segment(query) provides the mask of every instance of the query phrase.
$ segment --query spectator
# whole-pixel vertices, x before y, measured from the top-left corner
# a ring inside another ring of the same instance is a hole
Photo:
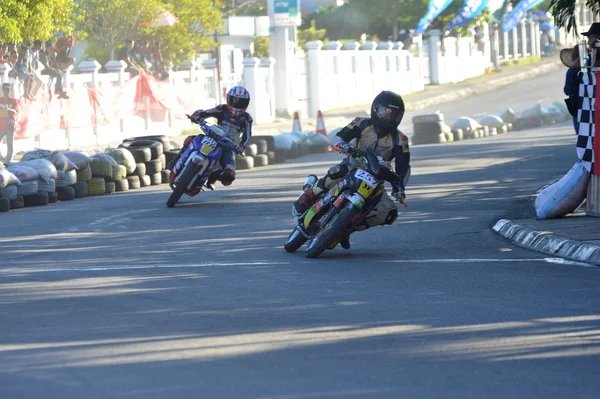
[[[16,63],[18,59],[18,55],[16,51],[13,50],[9,52],[8,60],[7,64],[12,68]],[[9,76],[11,76],[11,74],[9,71]]]
[[[9,73],[9,76],[19,79],[23,84],[23,96],[30,100],[34,99],[31,93],[31,88],[33,80],[30,73],[30,64],[29,51],[27,47],[21,46],[18,53],[18,57],[17,61],[13,65],[13,67]]]
[[[148,49],[147,42],[143,40],[138,40],[135,44],[133,51],[134,57],[134,62],[137,63],[138,67],[144,71],[145,73],[149,74],[150,66],[147,61],[147,56],[149,52]]]
[[[74,42],[74,38],[72,35],[67,38],[62,37],[57,40],[56,49],[56,55],[58,64],[60,71],[65,72],[67,71],[69,67],[73,65],[75,60],[70,56]]]
[[[542,53],[544,56],[548,55],[549,39],[549,37],[545,31],[543,31],[541,32],[540,43]]]
[[[162,59],[162,55],[160,47],[160,41],[154,41],[152,48],[152,59],[154,74],[158,79],[163,80],[168,79],[169,75]]]
[[[40,62],[43,66],[42,74],[48,75],[55,80],[55,93],[58,94],[58,98],[68,99],[69,97],[63,88],[64,74],[60,69],[57,59],[56,55],[56,51],[54,47],[52,42],[46,42],[46,50],[40,53]]]
[[[2,162],[9,163],[12,157],[14,137],[15,125],[18,118],[18,113],[19,109],[17,100],[11,97],[10,98],[11,85],[5,82],[2,86],[2,97],[0,97],[0,141],[6,137],[7,147],[7,152],[6,159]]]
[[[576,134],[578,131],[577,114],[578,108],[579,84],[578,73],[581,67],[579,53],[579,46],[577,45],[570,49],[563,49],[560,53],[560,59],[567,68],[565,79],[565,84],[563,90],[568,97],[565,101],[569,112],[572,116],[573,124]]]
[[[137,76],[141,73],[135,64],[134,64],[132,51],[134,47],[134,40],[125,40],[125,46],[119,51],[117,55],[117,59],[126,62],[126,67],[125,72],[129,72],[132,77]]]
[[[1,43],[0,46],[0,64],[4,64],[8,62],[8,46],[5,44]]]

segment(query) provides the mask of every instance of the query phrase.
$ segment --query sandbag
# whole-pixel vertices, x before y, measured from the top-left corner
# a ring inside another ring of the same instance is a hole
[[[324,135],[320,134],[315,134],[314,136],[309,139],[308,144],[311,146],[323,145],[324,146],[330,145],[328,138]]]
[[[586,198],[587,192],[587,188],[590,176],[581,161],[577,161],[570,171],[557,182],[543,189],[538,195],[534,203],[537,219],[548,219],[562,217],[578,209]]]
[[[516,122],[518,118],[516,113],[515,112],[512,108],[509,108],[496,114],[502,119],[505,124],[508,123],[512,123]]]
[[[473,131],[478,129],[482,127],[478,122],[471,118],[467,117],[460,117],[455,120],[455,122],[451,125],[451,129],[461,129],[464,131]]]
[[[68,171],[76,169],[78,167],[65,156],[57,151],[41,150],[36,150],[25,153],[21,160],[22,161],[29,161],[37,159],[46,159],[52,163],[56,168],[57,170]]]
[[[296,137],[293,136],[289,133],[284,133],[274,137],[274,142],[276,151],[277,150],[291,150],[294,145],[295,145],[296,141]]]
[[[106,154],[100,153],[94,155],[90,157],[91,161],[90,165],[92,172],[92,176],[97,177],[101,177],[112,178],[112,172],[114,167],[118,165],[116,161],[110,156]]]
[[[567,119],[567,117],[560,108],[553,104],[549,104],[542,107],[542,113],[544,117],[548,117],[553,119],[557,122],[561,122]]]
[[[136,163],[134,158],[132,154],[128,149],[124,148],[117,148],[113,149],[108,149],[103,153],[114,159],[117,164],[125,166],[127,169],[127,174],[130,174],[134,172],[136,167]]]
[[[532,119],[537,118],[541,119],[543,115],[543,112],[541,104],[536,104],[536,105],[528,107],[523,110],[522,111],[519,118],[522,119]]]
[[[82,152],[63,152],[62,154],[68,158],[75,165],[78,170],[80,170],[84,169],[88,167],[91,161],[88,155]]]
[[[52,180],[57,179],[57,170],[55,166],[49,160],[45,159],[36,159],[28,161],[24,161],[17,163],[12,163],[9,165],[17,165],[28,166],[36,170],[39,175],[39,179],[43,180],[47,185]]]
[[[560,101],[556,100],[551,103],[560,110],[564,115],[564,116],[568,118],[571,117],[567,106],[564,101]]]
[[[18,162],[17,164],[9,165],[6,169],[12,173],[22,182],[34,180],[38,180],[40,174],[36,170],[31,167],[22,165]]]
[[[5,188],[10,185],[15,185],[19,186],[22,184],[18,177],[16,176],[11,172],[5,168],[0,168],[0,186],[4,188]]]
[[[500,129],[504,127],[504,122],[499,116],[495,115],[486,115],[479,120],[479,124],[483,126],[487,126],[492,127],[498,129]]]

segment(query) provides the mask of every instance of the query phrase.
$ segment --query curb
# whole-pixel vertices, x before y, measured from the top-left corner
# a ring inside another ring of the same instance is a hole
[[[570,240],[562,237],[533,230],[515,223],[506,219],[501,219],[494,225],[493,230],[502,236],[510,240],[515,244],[528,249],[573,260],[590,263],[595,265],[600,266],[600,246],[585,243],[580,241]]]

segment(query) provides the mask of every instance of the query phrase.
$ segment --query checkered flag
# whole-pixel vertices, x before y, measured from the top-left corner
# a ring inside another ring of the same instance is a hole
[[[581,72],[580,77],[578,111],[577,120],[578,118],[579,126],[577,141],[577,155],[588,172],[592,172],[594,160],[593,141],[596,127],[595,122],[596,112],[594,108],[596,100],[596,84],[597,82],[595,73],[587,72]]]

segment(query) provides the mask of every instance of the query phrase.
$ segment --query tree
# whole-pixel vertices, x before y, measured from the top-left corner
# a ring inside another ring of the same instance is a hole
[[[300,48],[304,48],[305,44],[310,41],[315,41],[324,39],[327,33],[326,29],[317,29],[315,21],[312,21],[310,27],[303,29],[298,29],[298,45]]]
[[[576,8],[577,0],[551,0],[550,5],[550,10],[554,18],[555,23],[559,27],[565,28],[569,32],[578,33],[576,18]],[[596,15],[600,14],[600,0],[585,0],[584,4]]]
[[[268,16],[268,11],[267,4],[266,0],[252,0],[240,4],[235,6],[234,8],[226,7],[226,13],[237,16]]]
[[[71,34],[74,30],[78,17],[76,10],[76,6],[73,0],[2,0],[2,5],[0,9],[0,42],[15,42],[41,40],[47,40],[53,37],[55,33],[60,32],[67,34]]]
[[[348,0],[345,4],[339,7],[332,6],[319,9],[315,18],[317,28],[323,28],[327,30],[329,39],[335,40],[345,38],[357,38],[363,33],[385,38],[393,35],[399,29],[413,29],[417,27],[419,21],[427,12],[429,0]],[[455,1],[431,24],[431,28],[440,28],[453,19],[462,7],[462,1]]]
[[[179,19],[179,23],[173,25],[153,28],[147,36],[152,40],[160,40],[162,49],[163,61],[169,65],[178,63],[193,58],[196,52],[203,52],[213,49],[216,45],[213,34],[223,29],[222,13],[219,7],[220,0],[215,7],[213,0],[171,0],[168,4],[165,0],[164,5]]]
[[[147,28],[141,22],[151,20],[160,10],[160,2],[157,0],[77,0],[84,14],[82,26],[84,30],[96,44],[107,47],[110,55],[110,59],[115,59],[115,50],[118,45],[122,44],[125,40],[138,38],[144,34]]]

